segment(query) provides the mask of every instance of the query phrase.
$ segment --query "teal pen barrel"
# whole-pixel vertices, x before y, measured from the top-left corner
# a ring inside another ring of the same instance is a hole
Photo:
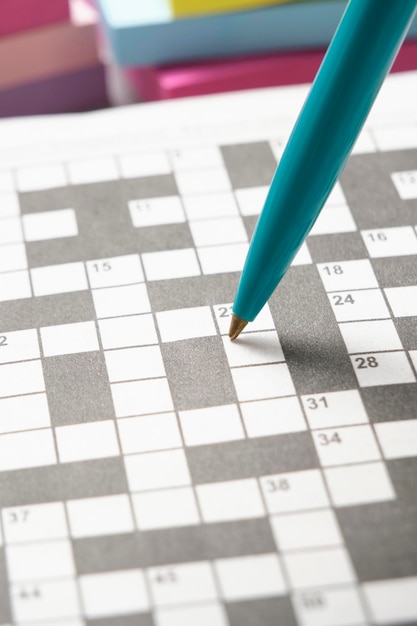
[[[238,288],[233,308],[234,315],[251,322],[268,299],[285,273],[316,219],[344,166],[378,92],[393,62],[407,31],[417,4],[417,0],[351,0],[347,8],[321,66],[288,143],[274,177],[253,237]]]

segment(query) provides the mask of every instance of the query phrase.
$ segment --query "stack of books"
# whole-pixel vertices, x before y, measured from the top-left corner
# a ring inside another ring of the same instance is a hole
[[[346,6],[348,0],[151,0],[97,0],[102,32],[112,62],[118,66],[139,100],[156,100],[249,88],[308,82],[312,80]],[[394,69],[417,69],[417,20],[412,24],[409,34],[411,42],[406,44]]]
[[[0,0],[0,116],[23,115],[78,111],[105,106],[107,101],[104,69],[97,52],[94,18],[79,0]]]

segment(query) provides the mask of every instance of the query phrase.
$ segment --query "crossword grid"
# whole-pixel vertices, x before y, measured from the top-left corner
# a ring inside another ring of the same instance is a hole
[[[3,507],[2,532],[14,623],[57,623],[74,626],[113,616],[152,614],[156,626],[237,624],[239,602],[278,598],[269,616],[308,626],[382,624],[394,619],[416,619],[417,577],[371,581],[359,579],[345,543],[337,508],[395,501],[395,490],[384,460],[417,457],[417,419],[371,423],[358,388],[298,394],[276,330],[276,322],[268,305],[233,345],[226,336],[231,312],[231,302],[159,310],[152,305],[151,284],[240,271],[247,250],[249,229],[263,202],[272,165],[265,156],[270,150],[278,160],[282,149],[278,141],[247,146],[260,164],[260,172],[241,174],[240,146],[197,148],[147,154],[131,154],[29,168],[1,174],[0,298],[5,301],[90,291],[96,318],[3,332],[0,339],[0,472],[122,457],[129,492]],[[416,383],[417,350],[404,347],[394,320],[417,315],[417,284],[381,288],[371,260],[417,254],[417,231],[413,224],[359,230],[368,257],[315,263],[360,388]],[[187,225],[193,246],[31,267],[26,251],[28,244],[78,236],[77,207],[20,213],[18,195],[68,185],[90,185],[122,179],[173,174],[179,194],[153,195],[127,201],[131,227],[138,229]],[[82,573],[75,542],[103,537],[151,533],[176,528],[205,527],[267,518],[272,541],[269,550],[220,558],[214,556],[139,568],[133,554],[132,565]],[[114,413],[77,423],[52,421],[48,404],[47,360],[101,351],[103,355]],[[302,437],[309,432],[312,442],[306,467],[299,463],[288,471],[262,472],[262,464],[251,475],[225,479],[226,469],[211,480],[200,479],[191,453],[246,441],[265,442],[268,438],[293,437],[303,454]],[[221,404],[210,401],[185,407],[175,392],[169,349],[209,339],[219,342],[223,361],[216,379],[230,371],[232,392],[225,393]],[[355,220],[342,189],[337,185],[309,238],[358,232]],[[417,171],[392,172],[392,183],[402,200],[417,198]],[[313,265],[308,243],[298,254],[294,266]]]

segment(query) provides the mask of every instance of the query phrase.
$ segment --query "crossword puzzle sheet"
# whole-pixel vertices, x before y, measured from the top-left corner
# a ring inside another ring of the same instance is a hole
[[[253,229],[272,176],[308,89],[304,86],[203,98],[62,117],[2,121],[0,125],[0,620],[2,626],[388,626],[417,623],[417,90],[417,73],[388,78],[346,168],[289,271],[254,323],[233,344],[227,336],[232,302]]]

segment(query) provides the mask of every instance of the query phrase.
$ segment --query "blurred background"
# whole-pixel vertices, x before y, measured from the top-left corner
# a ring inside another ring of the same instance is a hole
[[[348,0],[94,0],[0,0],[0,117],[85,111],[104,107],[261,87],[309,82],[313,78]],[[417,70],[417,19],[411,26],[408,37],[395,63],[393,71]]]

